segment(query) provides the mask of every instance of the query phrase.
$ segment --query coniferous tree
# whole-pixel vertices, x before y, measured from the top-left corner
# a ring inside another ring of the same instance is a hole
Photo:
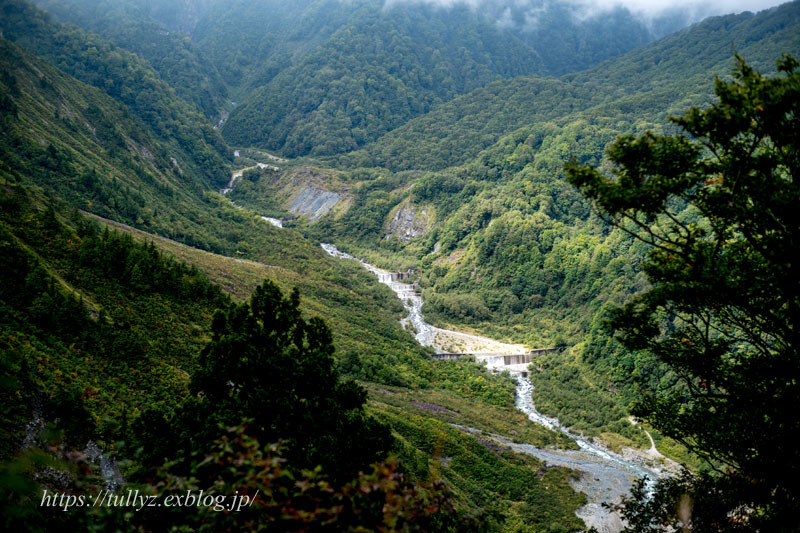
[[[334,350],[331,333],[324,321],[316,317],[306,320],[301,316],[299,293],[295,288],[287,298],[275,284],[268,280],[257,288],[249,302],[215,313],[212,325],[212,339],[200,356],[199,367],[192,377],[191,390],[199,396],[188,408],[189,412],[202,413],[201,417],[189,416],[196,421],[201,420],[199,433],[214,438],[219,434],[218,424],[235,425],[245,418],[253,419],[250,432],[264,442],[288,440],[287,455],[292,466],[303,467],[323,466],[323,471],[334,479],[349,479],[372,463],[384,458],[391,444],[391,438],[387,428],[365,414],[366,391],[352,381],[340,381],[333,356]]]
[[[719,101],[706,110],[694,109],[674,121],[686,131],[685,135],[622,137],[607,152],[614,165],[611,175],[572,163],[568,168],[569,178],[617,225],[652,246],[643,268],[653,286],[617,312],[611,322],[628,348],[650,352],[666,366],[664,375],[644,386],[644,397],[633,406],[633,413],[704,458],[710,467],[709,473],[665,482],[659,495],[648,500],[643,490],[635,494],[626,511],[635,531],[661,528],[665,522],[678,520],[673,508],[683,498],[684,522],[690,519],[695,531],[796,531],[800,524],[800,452],[796,440],[800,427],[796,409],[800,402],[800,279],[796,272],[796,259],[800,254],[800,77],[798,61],[786,55],[778,64],[780,76],[764,77],[739,58],[733,82],[716,81],[715,91]]]

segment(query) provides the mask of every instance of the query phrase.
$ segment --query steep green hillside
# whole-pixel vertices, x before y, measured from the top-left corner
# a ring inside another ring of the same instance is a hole
[[[146,60],[183,100],[194,105],[196,109],[212,119],[218,117],[228,106],[226,85],[216,68],[200,51],[185,32],[177,31],[160,20],[155,13],[151,15],[144,5],[101,0],[40,0],[35,3],[63,21],[75,24],[91,31]]]
[[[594,95],[579,85],[568,84],[556,78],[533,76],[525,76],[495,82],[452,100],[388,133],[376,141],[355,152],[326,159],[333,165],[348,167],[383,167],[394,171],[414,169],[439,170],[468,161],[493,144],[502,136],[524,125],[552,120],[583,108]]]
[[[7,180],[32,182],[78,207],[114,218],[152,228],[170,235],[180,233],[168,228],[179,228],[196,216],[190,207],[194,200],[190,192],[198,188],[171,161],[169,149],[154,138],[149,129],[126,108],[99,90],[81,83],[6,40],[0,40],[4,109],[0,148],[2,165]]]
[[[123,104],[150,129],[154,137],[164,144],[169,158],[175,160],[174,166],[184,172],[187,179],[202,187],[219,186],[224,183],[230,155],[228,148],[204,117],[176,95],[174,90],[162,80],[147,63],[131,52],[108,43],[96,35],[84,32],[76,27],[55,22],[50,15],[24,0],[4,0],[0,5],[0,28],[5,39],[16,43],[80,80],[96,87]]]
[[[229,107],[223,98],[226,85],[239,103],[222,133],[233,144],[282,150],[287,156],[336,154],[356,149],[457,96],[493,81],[531,73],[563,73],[585,68],[651,40],[653,34],[646,24],[624,9],[604,10],[586,16],[576,14],[571,6],[559,4],[537,6],[516,2],[480,2],[442,6],[424,2],[310,0],[297,2],[239,0],[233,3],[208,1],[176,2],[73,0],[66,2],[39,2],[60,17],[97,32],[145,58],[185,98],[210,116],[226,118]],[[499,127],[506,133],[515,128],[490,124],[475,138],[460,137],[449,150],[444,144],[456,140],[431,117],[428,124],[445,135],[424,168],[453,164],[457,153],[468,157],[497,139]],[[389,165],[393,168],[411,168],[420,161],[405,152],[418,152],[411,141],[370,151],[369,164]],[[505,114],[516,117],[510,126],[530,123],[530,113],[519,113],[521,101],[513,95]],[[499,97],[480,104],[480,110],[490,110],[511,91],[501,86],[489,91]],[[482,122],[498,122],[495,113]]]
[[[5,182],[2,193],[2,297],[3,396],[11,414],[4,416],[0,449],[5,460],[17,452],[25,436],[26,423],[44,409],[48,418],[59,418],[69,442],[81,446],[89,438],[120,439],[130,416],[154,405],[174,406],[186,393],[186,377],[194,367],[197,352],[207,341],[212,311],[229,300],[196,269],[163,257],[152,245],[136,243],[132,238],[105,231],[76,212],[67,220],[31,190]]]
[[[467,162],[502,136],[521,127],[548,121],[563,124],[565,118],[576,112],[598,106],[598,113],[613,119],[619,113],[662,122],[665,115],[679,113],[688,106],[708,103],[714,75],[726,76],[729,72],[732,47],[757,68],[767,71],[774,70],[774,60],[782,54],[796,48],[798,19],[800,12],[797,1],[756,15],[749,13],[712,18],[582,72],[564,76],[560,79],[529,77],[497,82],[446,103],[426,115],[412,120],[361,150],[334,160],[336,164],[356,167],[381,166],[395,170],[412,169],[436,170]]]
[[[332,34],[346,24],[355,2],[344,3],[327,0],[300,0],[289,2],[278,0],[255,1],[251,0],[212,1],[203,16],[198,17],[196,24],[190,34],[205,56],[209,58],[232,86],[244,88],[243,93],[267,83],[279,72],[301,58],[306,53],[327,40]],[[186,4],[175,2],[176,9],[183,10]]]
[[[353,11],[348,22],[320,46],[277,75],[263,87],[249,94],[233,112],[223,129],[224,137],[233,144],[258,146],[282,151],[288,156],[341,153],[365,144],[413,117],[426,113],[440,103],[497,79],[541,71],[541,64],[535,52],[515,38],[480,20],[468,9],[443,10],[418,6],[393,8],[385,12],[380,9],[381,2],[368,2]]]

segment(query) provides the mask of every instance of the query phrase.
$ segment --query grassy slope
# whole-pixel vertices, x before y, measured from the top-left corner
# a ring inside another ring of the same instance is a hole
[[[160,263],[177,274],[178,285],[156,285],[137,277],[126,267],[154,265],[145,247],[119,241],[100,254],[87,245],[93,240],[80,216],[66,217],[44,208],[50,201],[34,189],[4,184],[0,197],[4,208],[0,224],[3,254],[2,329],[0,343],[3,353],[3,370],[17,374],[10,383],[3,371],[3,394],[16,390],[7,398],[13,417],[3,419],[2,454],[6,458],[18,447],[35,406],[56,402],[52,409],[67,421],[85,411],[88,422],[67,438],[114,439],[128,418],[153,405],[174,406],[187,392],[186,387],[196,354],[206,342],[212,312],[227,299],[198,275],[173,262]],[[81,235],[74,229],[82,225]]]
[[[557,80],[526,78],[476,91],[415,120],[342,163],[348,165],[383,164],[400,169],[418,165],[420,170],[392,173],[382,169],[363,168],[342,172],[341,180],[364,181],[351,189],[353,205],[348,212],[301,228],[310,235],[331,240],[373,261],[420,266],[419,280],[428,304],[424,312],[432,321],[472,328],[489,335],[540,346],[563,343],[571,347],[563,356],[545,356],[539,363],[543,371],[534,375],[536,405],[590,435],[616,431],[643,445],[642,435],[628,424],[623,407],[635,393],[629,386],[632,374],[660,376],[650,364],[619,349],[601,325],[605,306],[620,303],[647,283],[636,267],[645,248],[609,228],[593,215],[587,202],[563,179],[562,166],[573,157],[584,163],[601,164],[603,149],[620,134],[672,131],[665,117],[711,101],[713,74],[726,75],[732,66],[731,45],[751,63],[767,71],[774,69],[774,60],[786,51],[798,56],[800,3],[794,2],[766,12],[714,18],[592,69]],[[385,239],[384,222],[395,207],[409,200],[419,208],[432,205],[437,217],[430,232],[408,243]],[[464,164],[436,171],[455,162]]]
[[[533,443],[539,446],[576,446],[561,436],[532,423],[516,409],[483,401],[479,393],[459,388],[442,389],[451,373],[456,376],[455,385],[463,379],[488,381],[491,377],[474,369],[471,375],[458,369],[458,363],[428,362],[432,366],[427,373],[431,380],[426,388],[410,388],[367,383],[370,394],[370,412],[391,426],[398,440],[397,454],[411,475],[426,479],[431,475],[447,479],[461,505],[476,512],[488,506],[512,522],[545,528],[558,521],[563,532],[581,526],[571,512],[584,502],[583,496],[573,494],[568,484],[571,474],[563,469],[545,469],[539,460],[517,455],[493,445],[491,440],[478,440],[449,425],[456,424],[521,442]],[[198,268],[237,299],[246,298],[262,278],[267,277],[286,289],[298,285],[303,295],[315,288],[291,271],[258,263],[216,255],[114,223],[109,224],[139,240],[155,243],[159,248]],[[364,327],[352,315],[343,315],[338,305],[303,298],[302,307],[306,314],[324,316],[329,323],[340,323],[332,330],[339,350],[369,349],[376,340],[374,323]],[[380,328],[399,329],[395,317],[385,314],[387,323]],[[366,314],[379,322],[384,320],[379,309],[366,309]],[[345,263],[353,276],[365,275],[363,268]],[[368,277],[359,281],[367,285],[378,285]],[[408,365],[411,372],[420,372],[420,368]]]

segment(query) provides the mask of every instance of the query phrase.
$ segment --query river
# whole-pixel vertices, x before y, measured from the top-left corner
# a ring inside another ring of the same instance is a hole
[[[573,488],[588,495],[588,503],[576,513],[590,527],[595,527],[599,533],[615,533],[624,528],[620,517],[602,504],[618,503],[629,491],[636,479],[645,478],[651,483],[665,474],[663,470],[648,465],[643,458],[625,457],[573,433],[559,424],[558,420],[543,415],[536,410],[532,400],[533,385],[525,372],[515,366],[511,370],[495,365],[494,369],[510,370],[516,381],[516,407],[528,416],[531,421],[567,435],[578,444],[580,450],[563,450],[538,448],[528,444],[515,443],[501,436],[494,436],[495,440],[518,452],[535,456],[549,465],[567,467],[581,474],[573,483]],[[446,344],[450,339],[466,337],[482,340],[476,343],[484,350],[468,350],[487,353],[476,358],[492,359],[490,353],[494,348],[501,347],[496,353],[506,353],[521,346],[501,343],[485,337],[460,333],[435,327],[425,321],[421,311],[423,302],[414,285],[399,281],[390,272],[378,268],[339,250],[334,245],[322,243],[322,248],[333,257],[355,260],[393,290],[409,313],[402,321],[404,327],[411,326],[419,343],[443,351],[451,351]]]
[[[393,279],[392,273],[378,268],[339,250],[331,244],[322,243],[321,247],[330,255],[334,257],[359,261],[363,267],[375,275],[380,282],[390,287],[401,301],[408,312],[408,316],[401,321],[404,327],[412,326],[417,341],[424,346],[434,346],[435,340],[435,328],[423,320],[422,311],[423,299],[418,295],[414,286],[410,284],[400,282]]]

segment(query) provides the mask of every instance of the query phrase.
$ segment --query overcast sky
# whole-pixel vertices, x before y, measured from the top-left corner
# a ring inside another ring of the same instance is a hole
[[[705,12],[709,14],[720,14],[737,13],[745,11],[751,11],[755,12],[784,3],[780,0],[673,0],[667,1],[663,0],[569,0],[569,2],[597,7],[611,7],[620,5],[628,8],[632,11],[653,14],[664,11],[668,9],[684,7]]]
[[[466,4],[475,7],[490,4],[512,5],[517,8],[541,8],[543,3],[565,3],[574,6],[586,14],[592,14],[617,7],[627,7],[630,11],[648,16],[656,15],[671,10],[684,8],[695,14],[691,19],[696,20],[707,16],[751,11],[755,12],[784,3],[786,0],[386,0],[387,6],[403,3],[417,3],[436,4],[444,6],[452,6],[458,4]]]

